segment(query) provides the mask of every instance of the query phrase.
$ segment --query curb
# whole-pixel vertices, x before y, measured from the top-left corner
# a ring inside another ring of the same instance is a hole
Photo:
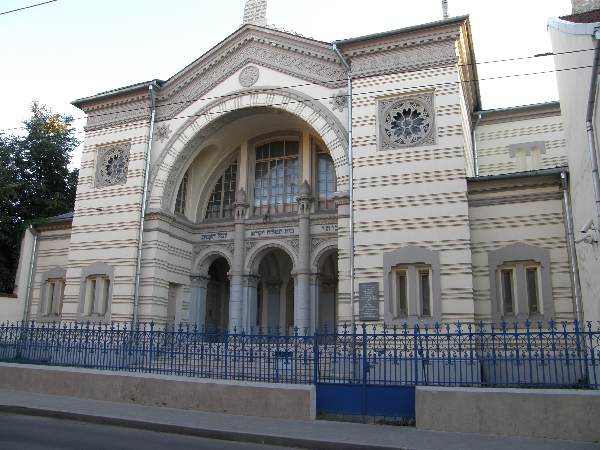
[[[325,450],[337,450],[341,448],[352,450],[419,450],[415,448],[406,447],[371,445],[342,442],[317,440],[312,439],[272,435],[249,432],[216,430],[207,428],[184,426],[115,417],[100,416],[89,414],[14,405],[0,405],[0,412],[34,416],[38,416],[66,420],[74,420],[89,423],[117,426],[134,429],[166,433],[186,435],[226,441],[254,443],[259,444],[279,446],[298,447],[306,449]]]

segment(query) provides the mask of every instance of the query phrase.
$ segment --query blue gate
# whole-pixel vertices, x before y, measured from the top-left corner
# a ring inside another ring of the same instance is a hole
[[[316,386],[317,402],[317,413],[322,414],[344,416],[348,415],[386,417],[413,419],[415,415],[415,387],[406,385],[330,384],[319,382]]]

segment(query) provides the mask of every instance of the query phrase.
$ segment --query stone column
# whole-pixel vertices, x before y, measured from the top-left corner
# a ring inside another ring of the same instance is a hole
[[[203,330],[205,326],[206,312],[207,286],[211,278],[199,275],[191,276],[191,287],[190,304],[188,308],[188,318],[190,325],[197,325],[199,330]]]
[[[244,244],[245,236],[245,221],[249,205],[247,202],[245,189],[241,188],[236,194],[234,206],[234,218],[235,228],[233,260],[231,271],[231,284],[229,318],[229,329],[232,331],[236,330],[241,331],[243,324],[242,310],[243,298],[243,268],[245,253],[245,248]]]
[[[310,327],[310,264],[311,241],[310,224],[310,212],[313,199],[309,183],[305,180],[301,185],[299,195],[297,199],[298,203],[299,223],[299,242],[298,265],[296,269],[297,291],[297,296],[294,300],[294,313],[295,325],[298,329],[299,333],[303,333],[305,329]]]
[[[247,275],[243,277],[243,285],[244,289],[243,304],[244,327],[248,332],[253,328],[257,328],[257,290],[259,279],[259,277],[252,275]]]

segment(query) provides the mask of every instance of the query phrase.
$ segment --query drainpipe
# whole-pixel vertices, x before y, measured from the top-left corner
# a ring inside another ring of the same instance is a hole
[[[348,153],[349,175],[349,221],[350,267],[350,293],[351,321],[353,326],[355,322],[354,305],[354,246],[354,217],[353,202],[354,198],[353,187],[353,149],[352,138],[353,105],[352,82],[351,67],[338,49],[336,42],[332,42],[332,47],[334,51],[338,56],[345,68],[347,72],[348,106]]]
[[[600,229],[600,182],[598,164],[597,149],[593,122],[597,91],[597,82],[600,57],[600,30],[596,29],[593,35],[594,43],[594,58],[592,66],[592,71],[586,116],[586,128],[588,140],[588,147],[591,161],[592,181],[595,196],[596,216],[596,229]]]
[[[144,225],[147,206],[147,202],[151,153],[154,126],[155,122],[155,96],[154,92],[155,84],[154,82],[149,85],[149,90],[151,114],[148,136],[148,141],[144,177],[144,182],[141,206],[140,207],[140,216],[138,240],[137,259],[137,263],[135,277],[134,292],[133,315],[132,320],[133,324],[137,324],[138,318],[138,311],[141,269],[143,242]]]
[[[565,227],[567,236],[568,252],[573,290],[575,299],[576,317],[579,323],[583,326],[584,320],[582,307],[581,288],[578,265],[578,261],[573,228],[572,212],[570,199],[569,182],[567,173],[563,171],[560,175],[561,179],[561,185],[563,196],[563,206],[565,217]]]
[[[31,296],[32,288],[34,273],[35,262],[37,250],[38,235],[32,225],[30,225],[29,230],[33,235],[33,243],[31,253],[31,259],[29,269],[28,281],[27,286],[25,299],[23,313],[23,323],[27,321],[27,317],[31,301]]]
[[[476,121],[472,129],[472,147],[474,167],[474,173],[475,177],[479,177],[479,165],[477,145],[476,136],[476,130],[480,122],[482,117],[480,112]]]

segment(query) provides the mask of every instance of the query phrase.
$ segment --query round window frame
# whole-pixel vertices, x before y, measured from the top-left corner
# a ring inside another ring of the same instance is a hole
[[[408,148],[423,145],[434,144],[435,115],[434,114],[433,99],[431,95],[427,97],[406,97],[384,100],[379,117],[380,123],[379,127],[381,139],[382,149]],[[410,102],[419,104],[424,110],[428,112],[430,119],[430,126],[426,133],[415,142],[403,143],[388,136],[386,130],[387,118],[392,109],[399,109],[399,105]]]

